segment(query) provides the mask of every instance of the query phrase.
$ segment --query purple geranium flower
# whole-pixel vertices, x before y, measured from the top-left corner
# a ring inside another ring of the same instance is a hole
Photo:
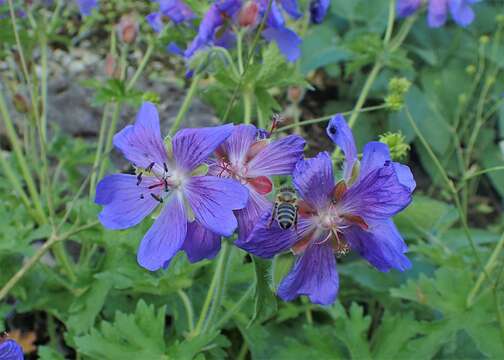
[[[411,201],[415,183],[409,167],[391,161],[388,148],[384,143],[370,142],[365,146],[359,171],[357,152],[351,131],[342,116],[338,115],[331,120],[327,130],[330,137],[345,153],[346,158],[343,170],[343,180],[335,183],[331,158],[327,152],[322,152],[317,157],[297,162],[293,175],[293,184],[299,195],[299,218],[297,229],[284,231],[274,222],[270,222],[271,210],[264,214],[248,238],[244,248],[255,255],[268,258],[290,249],[297,257],[294,266],[278,288],[278,295],[285,300],[292,300],[301,295],[307,295],[313,303],[328,304],[334,302],[338,291],[338,278],[334,253],[341,255],[345,254],[351,249],[355,250],[380,271],[387,271],[393,268],[403,271],[412,265],[404,254],[408,249],[391,218],[397,213],[405,208]]]
[[[330,5],[330,0],[311,0],[310,5],[310,21],[315,24],[319,24],[322,23],[326,15]]]
[[[0,338],[0,360],[23,360],[24,358],[23,351],[20,345],[15,341],[11,339],[6,339]]]
[[[90,16],[92,12],[92,10],[98,7],[98,0],[76,0],[80,12],[82,16]]]
[[[178,24],[195,19],[195,15],[191,8],[181,0],[152,0],[155,2],[159,3],[160,8],[160,12],[154,12],[146,16],[146,20],[155,32],[160,32],[163,27],[162,17],[164,16],[170,19],[174,24]]]
[[[210,166],[209,173],[216,176],[235,179],[247,187],[249,192],[249,201],[244,209],[235,211],[238,220],[239,230],[238,246],[245,241],[262,214],[270,208],[270,203],[265,196],[272,191],[273,185],[270,177],[277,175],[291,175],[295,165],[302,156],[305,142],[300,136],[296,135],[287,136],[279,140],[272,141],[264,138],[254,125],[239,125],[234,127],[232,135],[216,149],[216,160]]]
[[[442,27],[446,22],[449,11],[453,19],[459,25],[465,27],[472,23],[475,16],[471,6],[472,5],[481,0],[429,0],[428,5],[428,23],[430,27],[435,28]],[[397,12],[400,17],[405,17],[415,13],[421,5],[421,0],[399,0],[397,3]]]
[[[198,51],[206,47],[213,46],[222,46],[226,47],[234,42],[229,39],[234,37],[231,25],[239,23],[239,15],[242,8],[250,5],[242,0],[216,0],[211,6],[204,16],[200,24],[198,33],[185,51],[185,57],[190,58]],[[267,41],[274,41],[278,46],[281,52],[288,61],[295,61],[300,55],[300,51],[299,47],[301,40],[295,32],[286,27],[285,20],[279,7],[276,1],[273,1],[266,23],[266,27],[262,34]],[[280,5],[293,19],[297,19],[302,15],[299,11],[297,1],[293,0],[281,0]],[[260,10],[258,12],[260,19],[266,15],[268,4],[268,0],[248,0],[255,2]],[[259,21],[248,21],[257,24]]]
[[[97,187],[95,202],[104,207],[98,218],[106,228],[113,229],[125,229],[136,225],[157,208],[161,204],[161,210],[153,225],[144,237],[140,245],[137,258],[140,265],[149,270],[154,271],[167,266],[172,257],[180,250],[185,250],[191,258],[191,252],[202,252],[208,257],[216,255],[215,247],[212,248],[213,253],[205,253],[207,247],[205,233],[209,232],[229,237],[237,227],[237,221],[232,211],[244,208],[248,199],[248,192],[246,188],[234,180],[204,175],[205,165],[201,166],[217,147],[231,135],[234,126],[230,124],[211,128],[185,129],[179,131],[168,144],[166,149],[161,136],[158,114],[154,105],[147,102],[142,105],[134,125],[129,125],[114,136],[114,144],[139,170],[138,175],[117,174],[108,176],[101,180]]]

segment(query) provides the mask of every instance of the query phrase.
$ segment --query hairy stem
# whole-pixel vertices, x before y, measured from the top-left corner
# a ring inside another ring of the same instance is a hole
[[[179,296],[183,304],[186,311],[187,318],[188,324],[188,328],[190,332],[194,332],[194,313],[191,301],[190,300],[186,293],[182,290],[178,290],[177,293]]]
[[[338,113],[332,114],[317,118],[303,121],[296,124],[296,123],[288,125],[278,128],[275,132],[283,131],[295,128],[298,126],[304,126],[324,122],[330,119]],[[383,104],[362,108],[358,111],[362,113],[374,111],[383,109],[387,108],[387,105]],[[351,110],[339,113],[346,116],[347,115],[353,114],[355,110]]]
[[[484,268],[484,271],[480,272],[480,274],[475,284],[472,289],[469,293],[466,302],[467,307],[471,307],[478,292],[485,279],[487,279],[489,275],[493,270],[497,264],[499,255],[504,247],[504,233],[500,239],[491,255],[486,264]]]
[[[223,241],[222,246],[219,257],[212,280],[205,299],[203,305],[196,327],[191,337],[197,337],[201,332],[206,319],[207,319],[209,309],[212,301],[216,292],[216,288],[218,283],[221,279],[223,275],[224,264],[227,256],[229,245],[226,241]]]
[[[467,219],[464,212],[456,189],[453,183],[449,178],[444,168],[423,135],[420,131],[415,122],[407,106],[405,110],[409,123],[425,148],[429,156],[438,170],[447,186],[456,205],[463,227],[465,233],[473,252],[475,258],[479,267],[482,268],[482,264],[481,259],[478,252],[476,244],[473,239],[468,226]]]
[[[198,74],[193,77],[191,84],[182,104],[176,117],[174,122],[169,131],[169,136],[173,136],[178,130],[180,126],[188,111],[198,87],[199,82],[202,76],[201,74]]]

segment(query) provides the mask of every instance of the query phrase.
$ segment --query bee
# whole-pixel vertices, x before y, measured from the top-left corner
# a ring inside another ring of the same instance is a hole
[[[282,187],[278,192],[272,213],[271,218],[269,225],[271,228],[272,222],[276,220],[278,224],[283,230],[287,230],[294,226],[297,231],[298,213],[299,208],[297,204],[297,197],[294,189],[290,187]]]

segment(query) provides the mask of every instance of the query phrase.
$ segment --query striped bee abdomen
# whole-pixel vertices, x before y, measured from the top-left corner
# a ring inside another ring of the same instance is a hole
[[[293,226],[296,219],[296,215],[297,211],[295,205],[288,203],[282,203],[278,205],[276,216],[277,220],[280,227],[285,230],[289,229]]]

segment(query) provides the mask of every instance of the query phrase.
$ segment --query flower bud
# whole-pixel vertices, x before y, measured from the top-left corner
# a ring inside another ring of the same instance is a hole
[[[385,99],[385,103],[390,110],[395,111],[399,111],[404,105],[404,98],[411,85],[411,83],[408,79],[404,78],[392,78],[388,85],[389,92]]]
[[[471,64],[467,66],[465,70],[467,74],[471,75],[475,74],[476,70],[476,66],[472,64]]]
[[[16,110],[20,113],[21,113],[25,114],[30,112],[30,106],[27,99],[21,94],[17,93],[13,96],[12,101],[14,106]]]
[[[121,18],[119,23],[117,27],[118,35],[119,39],[123,42],[127,44],[132,44],[136,39],[138,32],[139,26],[134,15],[130,14],[124,14]]]
[[[299,86],[292,86],[288,88],[288,91],[287,95],[290,102],[295,104],[299,104],[302,100],[304,96],[304,89]]]
[[[406,157],[410,149],[410,145],[406,143],[404,135],[400,132],[396,133],[388,132],[379,136],[379,141],[387,145],[389,148],[392,160],[399,160]]]
[[[258,4],[254,1],[247,1],[243,6],[238,16],[238,22],[241,27],[255,26],[257,20],[259,9]]]
[[[502,14],[500,14],[496,16],[496,22],[499,24],[504,25],[504,15]]]
[[[484,45],[488,44],[490,40],[489,36],[485,35],[482,35],[479,39],[480,44]]]

